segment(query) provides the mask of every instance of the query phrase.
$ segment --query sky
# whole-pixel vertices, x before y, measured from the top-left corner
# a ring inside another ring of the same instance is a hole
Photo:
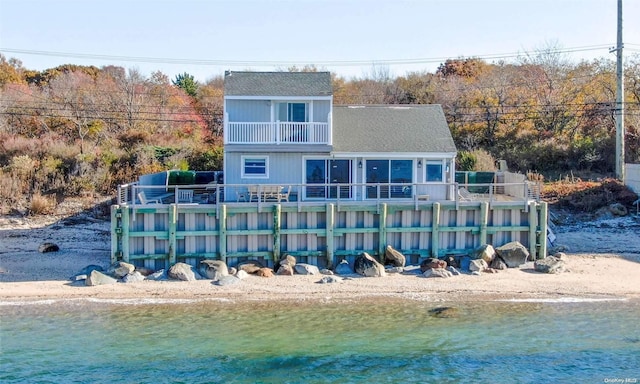
[[[546,49],[558,50],[569,60],[576,62],[595,58],[616,59],[610,51],[616,44],[617,0],[311,0],[75,0],[0,0],[0,52],[7,58],[18,58],[26,69],[42,70],[64,64],[105,66],[114,65],[137,70],[146,76],[158,70],[172,78],[186,72],[201,82],[223,74],[225,70],[273,71],[313,64],[320,70],[328,70],[346,78],[370,77],[375,74],[387,74],[393,77],[416,71],[433,71],[448,58],[479,57],[491,62],[502,60],[513,62]],[[624,56],[640,55],[640,0],[623,0]]]

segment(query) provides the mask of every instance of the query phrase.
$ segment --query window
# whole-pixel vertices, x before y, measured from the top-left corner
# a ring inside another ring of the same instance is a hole
[[[306,184],[325,184],[322,186],[306,186],[306,198],[325,198],[336,199],[338,196],[342,199],[348,199],[352,197],[352,193],[351,188],[347,185],[326,185],[329,184],[349,184],[352,178],[351,171],[352,161],[348,159],[306,159]]]
[[[242,178],[268,178],[268,157],[246,157],[242,156]]]
[[[412,160],[366,160],[366,182],[373,184],[381,183],[381,186],[367,186],[367,198],[406,198],[410,197],[412,193],[412,189],[410,185],[412,182],[413,164]]]
[[[308,122],[309,117],[308,114],[308,107],[306,103],[279,103],[277,108],[278,120],[285,122]]]
[[[426,181],[429,182],[439,182],[443,181],[442,166],[442,164],[438,162],[439,163],[431,163],[427,162],[426,167]]]

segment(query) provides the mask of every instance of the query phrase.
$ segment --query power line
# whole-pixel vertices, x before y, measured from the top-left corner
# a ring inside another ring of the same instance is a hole
[[[47,51],[11,48],[0,48],[0,52],[15,53],[42,56],[119,61],[147,63],[180,64],[212,66],[275,66],[310,65],[340,67],[369,65],[373,64],[388,65],[429,64],[440,63],[453,57],[442,57],[399,59],[344,60],[320,60],[305,62],[282,60],[273,61],[267,60],[223,60],[201,59],[181,59],[161,57],[126,56]],[[514,58],[538,54],[542,52],[555,54],[607,50],[611,47],[611,44],[594,45],[542,51],[528,51],[462,56],[466,57],[490,60]]]

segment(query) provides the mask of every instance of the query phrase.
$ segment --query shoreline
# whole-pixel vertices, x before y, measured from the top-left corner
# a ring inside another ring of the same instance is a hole
[[[319,284],[322,275],[275,276],[270,278],[251,276],[232,286],[215,286],[210,279],[189,282],[171,281],[145,281],[134,283],[121,283],[91,287],[72,283],[68,279],[88,265],[95,264],[107,267],[110,260],[110,221],[80,216],[25,218],[0,216],[0,303],[32,302],[42,300],[230,300],[236,302],[268,301],[273,302],[313,302],[409,300],[440,302],[491,301],[502,300],[640,300],[640,252],[640,217],[629,216],[613,220],[592,221],[556,228],[557,244],[566,246],[566,272],[555,274],[535,273],[532,261],[520,267],[477,276],[468,274],[446,278],[426,278],[416,274],[390,274],[385,277],[351,277],[341,283]],[[39,253],[38,246],[45,242],[55,242],[61,249],[57,252]]]
[[[432,302],[503,301],[559,301],[640,300],[640,263],[614,255],[597,255],[580,254],[567,256],[568,271],[560,274],[544,274],[533,271],[532,263],[495,273],[484,273],[478,276],[467,274],[445,278],[425,278],[420,275],[407,275],[395,274],[384,277],[348,277],[342,283],[318,284],[323,275],[276,276],[267,278],[250,275],[233,286],[217,286],[210,280],[200,280],[188,282],[176,281],[145,281],[133,283],[121,283],[90,287],[64,280],[0,282],[0,303],[51,300],[124,300],[135,301],[226,300],[236,302],[270,301],[275,302],[315,302],[411,300]]]

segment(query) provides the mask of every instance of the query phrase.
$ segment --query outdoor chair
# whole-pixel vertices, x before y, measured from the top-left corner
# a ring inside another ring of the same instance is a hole
[[[147,198],[145,193],[146,192],[142,191],[137,194],[138,196],[138,198],[141,204],[146,204],[155,203],[160,204],[163,202],[158,198]]]
[[[478,194],[470,193],[466,188],[462,187],[461,186],[458,190],[458,194],[461,201],[473,201],[478,198]]]
[[[177,197],[176,202],[179,203],[192,203],[193,201],[193,190],[187,189],[179,189],[177,193]]]
[[[282,192],[278,193],[278,197],[277,199],[280,203],[280,201],[284,201],[288,202],[291,191],[291,185],[289,185],[285,193],[284,189]]]

